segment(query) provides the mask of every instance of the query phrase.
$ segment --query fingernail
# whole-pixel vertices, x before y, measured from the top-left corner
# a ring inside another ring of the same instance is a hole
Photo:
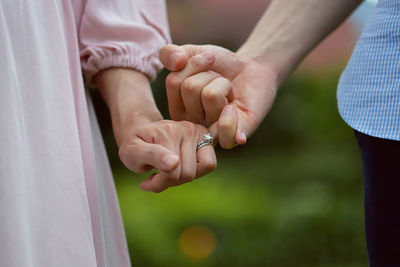
[[[247,138],[245,133],[243,132],[242,131],[240,135],[242,140],[245,141],[246,141]]]
[[[245,132],[241,132],[240,134],[241,144],[245,144],[247,140],[247,138]]]
[[[174,166],[179,160],[178,156],[174,154],[169,154],[167,155],[162,158],[162,162],[166,168],[170,168]]]

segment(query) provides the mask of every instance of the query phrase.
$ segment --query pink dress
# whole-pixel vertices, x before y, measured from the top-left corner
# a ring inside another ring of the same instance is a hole
[[[130,262],[114,184],[93,109],[86,94],[81,70],[88,82],[96,72],[102,69],[121,66],[140,70],[153,78],[161,66],[157,58],[159,48],[169,40],[164,0],[0,0],[0,267],[121,267],[130,266]]]

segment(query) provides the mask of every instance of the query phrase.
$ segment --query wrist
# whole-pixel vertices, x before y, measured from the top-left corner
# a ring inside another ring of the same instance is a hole
[[[116,90],[116,99],[110,107],[110,110],[114,134],[117,144],[120,145],[124,140],[130,136],[139,128],[146,124],[163,119],[153,99],[152,95],[150,96],[143,95],[140,97],[139,95],[133,94],[131,88],[124,86]],[[145,88],[147,92],[151,92],[151,88],[148,84]],[[141,89],[145,89],[142,86]]]
[[[154,100],[148,78],[139,72],[128,69],[109,69],[101,72],[95,76],[95,81],[104,99],[110,110],[114,134],[118,146],[139,127],[145,124],[163,119],[159,111]]]
[[[249,58],[268,69],[270,72],[274,73],[277,79],[278,86],[282,84],[285,79],[289,76],[297,65],[294,55],[289,55],[288,51],[284,52],[280,49],[272,46],[270,47],[266,44],[259,46],[254,45],[245,43],[236,53],[240,56],[244,57]]]

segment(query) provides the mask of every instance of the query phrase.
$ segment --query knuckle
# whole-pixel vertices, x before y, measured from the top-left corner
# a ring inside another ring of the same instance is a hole
[[[122,145],[119,150],[118,153],[119,156],[122,161],[127,161],[125,160],[130,159],[131,151],[132,151],[131,146],[132,145],[126,146],[128,145]]]
[[[175,132],[176,128],[176,123],[173,121],[167,120],[169,121],[165,121],[164,124],[165,129],[168,133],[172,133]]]
[[[160,127],[167,131],[172,129],[174,124],[174,122],[170,120],[162,120],[164,121],[160,121]]]
[[[122,145],[118,152],[118,155],[121,161],[125,164],[125,159],[127,158],[126,154],[127,155],[126,151]]]
[[[181,124],[182,127],[186,134],[190,135],[189,136],[193,135],[196,131],[196,125],[190,122],[186,121],[182,121]]]
[[[176,172],[171,172],[169,175],[168,180],[172,182],[173,183],[179,180],[180,180],[180,178],[177,174]]]
[[[218,100],[219,96],[219,95],[218,91],[213,88],[209,87],[205,87],[202,92],[201,96],[203,101],[210,102],[214,102]]]
[[[182,128],[193,128],[195,127],[194,124],[188,121],[183,121],[179,122],[179,123]]]
[[[216,169],[217,167],[217,161],[213,159],[207,159],[204,163],[204,168],[207,173],[208,173]]]
[[[152,130],[157,133],[155,134],[153,139],[154,139],[156,143],[163,143],[169,140],[170,140],[171,136],[175,136],[176,132],[176,126],[173,121],[166,120],[161,122],[160,123],[158,127],[159,128]]]
[[[196,68],[200,68],[204,66],[206,62],[205,63],[204,57],[203,57],[200,55],[195,55],[197,56],[193,56],[189,61],[189,64]]]
[[[196,90],[198,86],[197,86],[196,82],[191,79],[186,79],[182,84],[182,91],[187,94],[192,94],[197,91]]]
[[[189,172],[182,173],[182,175],[181,179],[186,182],[190,182],[193,181],[196,177],[196,173],[192,171],[187,171]]]
[[[228,79],[224,77],[218,77],[217,79],[219,83],[225,86],[232,86],[232,85],[229,79]]]
[[[167,76],[166,81],[167,90],[169,90],[177,87],[181,84],[181,80],[180,79],[175,73],[172,73]]]

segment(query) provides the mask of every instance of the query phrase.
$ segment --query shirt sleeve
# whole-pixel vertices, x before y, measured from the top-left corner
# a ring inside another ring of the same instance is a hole
[[[167,18],[165,0],[87,0],[83,13],[79,30],[80,57],[84,76],[86,81],[91,85],[93,76],[101,70],[113,67],[118,67],[131,68],[139,71],[147,75],[150,79],[154,79],[157,73],[162,67],[158,57],[158,52],[162,45],[170,42],[170,38]]]

